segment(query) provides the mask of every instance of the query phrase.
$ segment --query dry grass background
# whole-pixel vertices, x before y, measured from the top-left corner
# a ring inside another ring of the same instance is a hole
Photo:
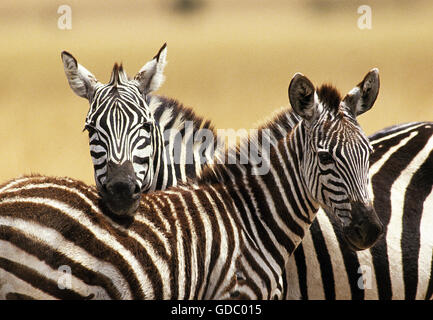
[[[0,54],[0,136],[2,155],[0,159],[0,180],[30,173],[69,176],[93,183],[93,175],[86,134],[81,132],[88,107],[88,102],[74,95],[66,82],[59,53],[66,49],[102,81],[107,81],[114,61],[122,62],[131,76],[153,56],[164,42],[168,42],[167,80],[158,93],[175,98],[192,107],[201,115],[212,120],[217,128],[251,128],[274,111],[288,104],[287,89],[291,76],[300,70],[317,85],[332,81],[344,94],[358,83],[370,68],[379,67],[381,76],[381,90],[374,108],[359,119],[368,134],[392,124],[421,120],[433,120],[433,5],[431,1],[312,1],[202,0],[204,6],[194,12],[181,14],[172,9],[172,1],[117,1],[67,1],[72,9],[72,30],[62,31],[57,28],[57,9],[63,2],[2,0],[0,4],[0,32],[2,43]],[[357,29],[357,7],[362,4],[370,4],[373,14],[373,27],[370,31]]]

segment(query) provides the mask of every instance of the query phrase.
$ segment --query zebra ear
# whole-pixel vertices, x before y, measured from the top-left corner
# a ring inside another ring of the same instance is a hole
[[[342,102],[344,108],[349,109],[353,115],[357,116],[371,109],[378,95],[379,89],[380,87],[379,72],[377,68],[374,68],[365,76],[363,80],[346,95]]]
[[[289,86],[288,93],[291,106],[298,115],[307,120],[310,120],[314,118],[316,108],[315,107],[315,90],[314,86],[309,79],[300,73],[296,73],[292,79]]]
[[[78,96],[89,99],[93,92],[95,86],[98,81],[97,80],[94,75],[81,65],[77,61],[69,52],[63,51],[61,54],[62,59],[66,76],[70,86],[72,89]]]
[[[137,74],[134,78],[138,83],[139,90],[144,94],[148,94],[149,93],[157,90],[162,84],[165,79],[163,72],[166,64],[167,48],[166,42],[160,49],[153,59],[144,65]]]

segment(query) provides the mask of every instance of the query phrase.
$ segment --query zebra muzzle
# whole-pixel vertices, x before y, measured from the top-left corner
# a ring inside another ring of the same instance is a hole
[[[141,194],[141,190],[136,180],[136,177],[132,165],[130,161],[127,161],[120,165],[109,162],[107,170],[107,175],[106,182],[99,191],[101,195],[102,200],[109,210],[116,215],[122,216],[125,215],[133,215],[137,209],[139,204]]]
[[[384,228],[382,223],[378,217],[375,210],[371,204],[364,204],[360,202],[351,202],[352,210],[351,212],[352,220],[350,224],[343,228],[344,235],[351,249],[358,251],[367,249],[373,246],[381,236],[383,234]]]

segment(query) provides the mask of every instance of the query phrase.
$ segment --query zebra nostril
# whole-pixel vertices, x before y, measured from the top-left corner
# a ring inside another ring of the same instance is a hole
[[[141,193],[141,190],[138,184],[137,183],[134,190],[134,194],[138,194]]]

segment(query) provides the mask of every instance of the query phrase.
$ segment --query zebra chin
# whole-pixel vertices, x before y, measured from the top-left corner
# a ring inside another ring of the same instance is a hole
[[[365,250],[373,246],[380,238],[383,234],[384,230],[383,224],[378,217],[375,210],[371,204],[366,205],[359,202],[352,202],[351,204],[352,208],[351,213],[352,218],[350,224],[343,227],[343,234],[349,248],[355,251]]]

